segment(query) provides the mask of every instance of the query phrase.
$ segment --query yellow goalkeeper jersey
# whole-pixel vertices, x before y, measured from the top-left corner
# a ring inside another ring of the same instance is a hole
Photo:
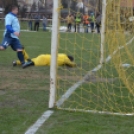
[[[32,59],[31,59],[34,63],[35,66],[49,66],[51,63],[51,55],[49,54],[42,54],[37,57]],[[58,58],[57,65],[60,66],[65,65],[65,64],[73,67],[74,65],[75,67],[75,63],[71,61],[70,60],[66,54],[58,54]]]
[[[38,57],[30,59],[34,62],[35,67],[36,66],[43,66],[50,65],[50,61],[51,57],[49,54],[42,54],[38,56]]]
[[[72,67],[76,65],[75,63],[70,60],[66,54],[58,54],[57,64],[58,66],[67,65],[72,66]]]
[[[49,66],[51,63],[51,55],[49,54],[42,54],[38,56],[35,58],[30,59],[33,61],[35,66]],[[57,64],[58,66],[67,65],[72,67],[76,66],[76,64],[70,60],[66,54],[58,54]],[[18,60],[16,61],[17,65],[21,65],[20,61]],[[26,57],[25,60],[26,61],[27,61]],[[26,51],[25,53],[27,54]]]

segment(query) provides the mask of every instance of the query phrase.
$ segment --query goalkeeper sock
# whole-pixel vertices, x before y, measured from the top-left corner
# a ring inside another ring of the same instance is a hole
[[[29,56],[24,48],[23,48],[22,52],[25,60],[31,59],[29,57]]]
[[[25,63],[24,56],[22,52],[23,51],[18,51],[20,52],[17,52],[18,59],[20,60],[21,64],[24,64]]]

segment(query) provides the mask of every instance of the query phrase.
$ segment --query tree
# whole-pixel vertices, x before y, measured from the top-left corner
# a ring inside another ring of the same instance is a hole
[[[32,4],[31,11],[35,11],[36,9],[36,3],[35,2]]]
[[[11,6],[13,5],[17,5],[18,7],[18,1],[16,0],[1,0],[2,6],[5,10],[4,13],[6,14],[11,11]]]
[[[27,6],[25,5],[19,8],[20,16],[21,18],[25,18],[25,15],[27,10]]]
[[[68,0],[63,0],[61,1],[63,8],[68,8]]]
[[[72,1],[71,5],[71,9],[74,11],[76,11],[76,9],[77,1]]]

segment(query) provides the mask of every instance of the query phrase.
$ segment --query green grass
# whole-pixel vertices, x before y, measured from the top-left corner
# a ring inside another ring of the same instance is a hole
[[[16,59],[17,59],[16,54],[14,51],[12,51],[10,47],[4,52],[0,51],[0,76],[1,74],[0,83],[0,133],[3,134],[20,134],[24,133],[29,126],[34,123],[45,110],[47,110],[49,93],[49,67],[32,67],[28,69],[22,69],[21,66],[17,67],[12,67],[12,61]],[[26,32],[22,32],[21,35],[21,41],[28,53],[29,53],[30,57],[35,57],[43,53],[50,53],[50,37],[51,33],[37,32],[39,33]],[[2,31],[1,33],[1,40],[2,38]]]
[[[94,114],[86,113],[70,112],[60,111],[56,111],[54,115],[38,130],[37,134],[45,134],[43,133],[52,134],[91,134],[127,134],[125,133],[133,134],[134,129],[133,126],[133,121],[134,117],[130,117],[124,116],[126,117],[121,116],[103,115]]]
[[[42,113],[48,109],[49,91],[49,74],[50,70],[49,67],[34,67],[23,69],[20,67],[12,67],[12,62],[16,57],[16,53],[9,48],[4,52],[0,52],[0,112],[0,134],[23,134],[42,114]],[[118,72],[116,70],[113,64],[113,61],[108,62],[110,63],[104,64],[103,68],[96,73],[78,88],[72,95],[62,106],[62,108],[73,108],[82,109],[99,110],[115,112],[133,112],[133,106],[134,102],[132,94],[127,90],[124,84],[119,78]],[[38,130],[37,134],[90,134],[127,134],[125,133],[133,134],[134,131],[133,126],[134,121],[133,120],[134,117],[107,115],[73,112],[58,110],[54,109],[55,111],[54,113],[44,125]],[[58,67],[58,81],[57,100],[66,92],[68,88],[78,81],[87,74],[87,72],[95,67],[99,64],[100,46],[100,35],[94,34],[83,34],[63,33],[58,37],[60,37],[59,44],[59,52],[73,55],[77,64],[77,68]],[[31,58],[38,56],[39,54],[50,53],[51,45],[51,33],[47,32],[40,32],[22,32],[20,38],[22,43],[29,54]],[[93,81],[94,76],[98,78],[98,81]],[[107,49],[105,57],[108,55],[108,49]],[[0,35],[1,40],[2,38],[2,31]],[[110,79],[107,81],[103,78]]]

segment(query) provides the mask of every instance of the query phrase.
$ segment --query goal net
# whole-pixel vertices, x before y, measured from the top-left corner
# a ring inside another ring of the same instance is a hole
[[[102,2],[98,1],[84,0],[71,0],[68,2],[64,1],[60,1],[59,9],[60,11],[59,23],[58,42],[58,49],[57,53],[64,53],[73,56],[77,67],[58,67],[57,72],[56,103],[56,107],[59,109],[74,111],[92,112],[124,115],[128,114],[133,115],[134,111],[134,96],[133,72],[134,66],[134,56],[133,52],[134,48],[134,28],[133,5],[134,5],[133,0],[103,0]],[[88,20],[84,19],[85,15],[88,15]],[[99,16],[101,16],[101,25],[99,22]],[[100,33],[98,32],[100,27]],[[67,15],[72,14],[69,16]]]

